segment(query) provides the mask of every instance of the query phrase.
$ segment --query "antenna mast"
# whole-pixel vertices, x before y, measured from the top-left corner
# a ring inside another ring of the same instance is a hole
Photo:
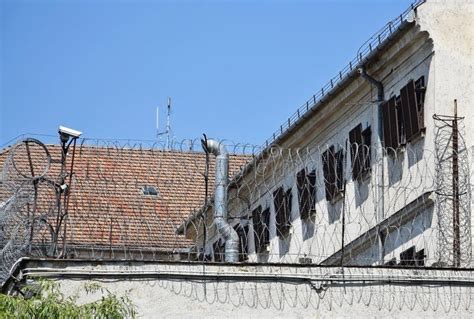
[[[168,97],[167,115],[167,123],[166,127],[167,139],[167,149],[170,149],[170,138],[171,126],[170,122],[171,106],[171,99],[172,98]]]
[[[171,135],[170,137],[171,131],[171,123],[170,119],[171,115],[171,99],[169,96],[168,98],[167,113],[167,117],[166,130],[162,132],[159,131],[159,107],[157,107],[156,114],[156,137],[158,138],[161,136],[166,134],[166,150],[170,149],[171,145]]]

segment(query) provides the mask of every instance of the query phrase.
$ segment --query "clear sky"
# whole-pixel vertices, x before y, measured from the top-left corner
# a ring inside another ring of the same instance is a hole
[[[0,145],[22,133],[55,134],[60,124],[84,131],[84,137],[151,140],[155,138],[156,107],[160,106],[163,129],[167,96],[171,96],[173,101],[172,124],[175,139],[199,138],[201,134],[242,143],[260,144],[303,103],[355,56],[358,48],[374,33],[408,7],[413,0],[259,1],[19,1],[0,0],[0,73]]]

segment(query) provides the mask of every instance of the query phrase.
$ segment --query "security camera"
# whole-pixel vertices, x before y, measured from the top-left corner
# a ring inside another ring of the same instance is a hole
[[[82,132],[69,128],[63,126],[59,126],[59,132],[61,135],[65,135],[69,137],[77,138],[81,136],[82,134]]]

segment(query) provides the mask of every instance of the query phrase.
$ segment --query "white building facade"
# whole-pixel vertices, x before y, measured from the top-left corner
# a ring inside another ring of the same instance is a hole
[[[263,262],[309,263],[333,265],[471,266],[472,245],[471,226],[470,164],[474,142],[474,112],[470,110],[474,95],[474,40],[473,3],[468,1],[421,1],[392,21],[362,47],[356,59],[292,117],[237,178],[229,183],[228,219],[240,236],[240,260]],[[187,232],[188,236],[198,238],[197,242],[206,255],[214,260],[222,260],[223,242],[216,230],[211,226],[204,237],[201,232]],[[208,223],[212,224],[212,213],[208,212]]]

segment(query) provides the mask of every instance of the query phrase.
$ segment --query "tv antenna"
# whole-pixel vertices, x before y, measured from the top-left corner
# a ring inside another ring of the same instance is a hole
[[[167,112],[167,116],[166,127],[165,131],[160,132],[159,127],[159,107],[157,107],[156,112],[156,137],[159,138],[163,135],[166,135],[166,149],[170,149],[170,143],[171,125],[170,121],[171,109],[171,99],[172,98],[168,97]]]

